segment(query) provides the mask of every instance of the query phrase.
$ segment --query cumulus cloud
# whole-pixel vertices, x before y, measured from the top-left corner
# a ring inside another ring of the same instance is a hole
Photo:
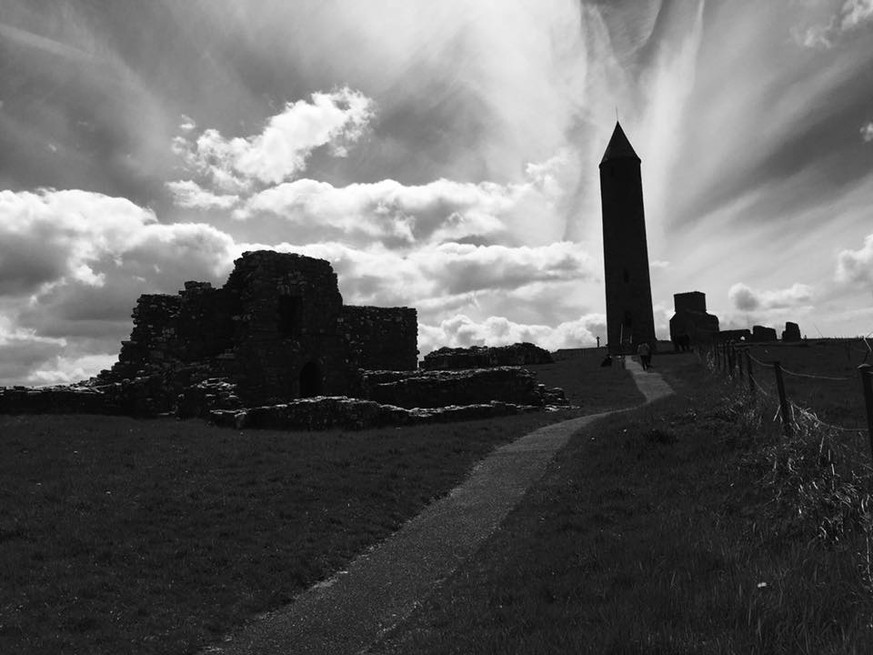
[[[861,127],[860,131],[863,141],[867,143],[873,142],[873,121],[870,121]]]
[[[809,302],[812,298],[813,290],[811,286],[797,283],[788,288],[775,290],[759,290],[753,289],[742,283],[736,283],[729,289],[728,296],[735,309],[746,312],[765,310],[780,309],[799,306]]]
[[[338,187],[326,182],[302,179],[265,189],[246,200],[233,214],[238,220],[256,220],[265,216],[279,217],[295,225],[295,240],[304,243],[332,240],[363,244],[376,240],[395,247],[424,243],[442,243],[467,239],[517,241],[538,244],[560,239],[563,228],[546,220],[564,194],[562,175],[567,159],[560,153],[556,157],[527,167],[527,180],[516,184],[476,183],[440,179],[421,185],[404,185],[391,179]]]
[[[329,93],[312,93],[310,102],[303,100],[287,104],[282,112],[271,117],[260,134],[247,137],[226,138],[217,129],[207,129],[194,138],[194,122],[186,118],[181,129],[187,134],[174,138],[173,149],[191,171],[197,172],[219,189],[234,192],[251,187],[252,183],[279,184],[304,170],[308,157],[318,147],[329,146],[335,156],[345,156],[349,145],[361,137],[373,116],[373,102],[359,92],[346,87]]]
[[[575,320],[562,323],[556,326],[516,323],[504,317],[493,316],[478,322],[465,315],[459,314],[441,321],[438,325],[419,324],[419,349],[422,355],[442,346],[457,347],[467,347],[475,345],[501,346],[524,341],[534,343],[548,350],[556,350],[562,348],[576,348],[596,345],[596,336],[605,334],[605,316],[600,314],[587,315]]]
[[[41,367],[29,374],[27,381],[29,385],[38,386],[68,384],[80,381],[93,376],[94,372],[110,368],[117,360],[117,354],[96,354],[77,357],[56,356],[43,363]]]
[[[46,189],[35,192],[0,191],[0,319],[0,356],[3,362],[3,380],[7,382],[51,383],[75,376],[80,369],[90,375],[99,371],[87,369],[105,361],[109,352],[117,352],[119,342],[130,330],[130,310],[140,293],[174,292],[188,279],[217,281],[226,276],[239,249],[230,236],[209,225],[190,223],[160,224],[153,213],[127,200],[83,191],[58,191]]]
[[[837,260],[836,280],[842,283],[851,284],[858,283],[862,284],[873,282],[873,233],[865,238],[863,246],[857,250],[844,250],[839,253]]]
[[[809,48],[831,48],[842,35],[853,32],[864,26],[873,22],[873,0],[845,0],[826,22],[814,23],[803,28],[796,27],[791,30],[792,37],[797,44]]]

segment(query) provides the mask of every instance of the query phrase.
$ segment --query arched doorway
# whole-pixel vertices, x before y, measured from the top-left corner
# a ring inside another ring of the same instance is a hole
[[[316,362],[310,361],[302,367],[299,377],[299,381],[300,397],[312,397],[322,395],[323,391],[322,386],[322,378],[320,368]]]

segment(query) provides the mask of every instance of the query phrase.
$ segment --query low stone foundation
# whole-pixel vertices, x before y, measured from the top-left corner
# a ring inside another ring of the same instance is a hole
[[[450,370],[488,368],[506,366],[521,366],[553,363],[553,358],[549,352],[531,343],[523,342],[507,346],[495,347],[474,346],[467,348],[452,348],[444,347],[434,351],[425,356],[421,364],[421,368],[427,370]]]
[[[364,371],[362,386],[364,396],[379,403],[395,405],[406,408],[431,408],[458,405],[484,404],[496,401],[522,405],[544,406],[550,404],[568,404],[561,389],[548,389],[543,385],[537,384],[535,375],[528,370],[512,367],[483,368],[454,371]]]
[[[0,388],[0,414],[70,413],[75,414],[115,414],[142,417],[173,415],[179,418],[204,418],[222,425],[263,428],[317,430],[332,428],[354,429],[503,416],[567,405],[563,391],[537,384],[534,374],[524,369],[509,367],[455,371],[361,371],[363,398],[321,396],[279,404],[246,408],[237,391],[237,386],[225,378],[215,377],[202,379],[203,371],[192,369],[184,386],[177,379],[179,370],[170,375],[154,374],[107,384],[96,380],[76,385],[35,389],[22,387]]]
[[[239,429],[251,429],[304,430],[309,431],[333,429],[360,430],[373,428],[491,418],[540,411],[543,407],[497,402],[472,405],[409,409],[370,401],[343,397],[318,397],[298,400],[283,404],[237,410],[215,410],[210,412],[209,419],[217,425]]]

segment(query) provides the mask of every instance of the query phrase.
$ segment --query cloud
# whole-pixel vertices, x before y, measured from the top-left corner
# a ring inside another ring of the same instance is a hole
[[[220,189],[230,191],[249,188],[253,182],[264,184],[278,184],[304,171],[309,155],[318,147],[329,146],[333,155],[341,157],[347,155],[347,147],[361,137],[373,116],[373,102],[359,92],[345,87],[329,93],[316,92],[311,95],[311,103],[303,100],[286,104],[282,112],[271,117],[260,134],[244,138],[238,137],[227,139],[217,129],[207,129],[194,139],[192,132],[195,128],[193,121],[185,117],[181,128],[187,135],[174,138],[173,148],[189,169],[202,175]]]
[[[564,227],[553,222],[555,206],[563,200],[565,166],[570,166],[564,152],[544,162],[529,164],[526,169],[527,181],[504,185],[491,182],[462,182],[440,179],[421,185],[407,185],[388,179],[372,183],[351,184],[343,187],[309,179],[300,179],[263,190],[246,200],[232,215],[239,220],[257,221],[268,216],[278,217],[294,224],[296,242],[309,243],[327,240],[340,240],[353,244],[368,244],[376,240],[393,247],[410,246],[414,244],[450,242],[469,239],[539,244],[560,239]]]
[[[230,209],[238,203],[240,196],[232,194],[216,194],[206,190],[191,179],[166,183],[174,197],[175,203],[178,207],[200,209]]]
[[[755,290],[742,283],[736,283],[729,289],[728,296],[735,309],[746,312],[787,308],[799,306],[809,302],[812,298],[813,290],[810,286],[797,283],[788,288],[777,290]]]
[[[596,345],[596,336],[606,334],[605,317],[600,314],[593,314],[554,326],[516,323],[504,317],[492,316],[483,321],[477,322],[465,315],[459,314],[441,321],[438,325],[419,324],[419,349],[422,356],[441,346],[458,347],[467,347],[475,345],[501,346],[519,342],[530,342],[551,351],[563,348],[576,348]]]
[[[117,360],[117,354],[92,354],[78,357],[69,357],[58,355],[44,362],[42,366],[29,374],[27,381],[29,385],[39,386],[48,385],[68,384],[80,381],[93,376],[94,372],[110,368]]]
[[[870,121],[861,127],[860,131],[863,141],[867,143],[873,142],[873,121]]]
[[[864,24],[873,20],[873,0],[846,0],[840,11],[841,15],[841,28],[845,31],[857,28]]]
[[[865,238],[863,247],[858,250],[842,250],[839,254],[837,260],[837,267],[835,277],[838,282],[846,284],[864,284],[873,282],[873,233]]]
[[[809,48],[832,48],[843,35],[851,33],[873,22],[873,0],[846,0],[830,16],[826,22],[814,22],[804,28],[796,26],[790,32],[793,39],[798,45]],[[813,7],[818,14],[823,10],[817,7]]]
[[[491,292],[499,295],[537,285],[580,281],[594,279],[597,274],[591,259],[572,242],[560,242],[538,247],[479,246],[468,244],[450,243],[421,248],[410,253],[398,253],[379,247],[363,250],[337,243],[315,244],[304,246],[281,244],[276,249],[329,260],[337,273],[344,298],[349,304],[412,305],[431,313],[438,313],[455,300],[460,299],[462,303],[471,302],[475,296]],[[245,248],[256,248],[251,243]]]

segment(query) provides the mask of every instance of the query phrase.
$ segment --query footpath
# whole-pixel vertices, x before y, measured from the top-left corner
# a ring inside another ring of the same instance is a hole
[[[466,480],[445,497],[429,506],[389,538],[356,558],[347,569],[302,593],[292,604],[256,620],[227,642],[207,648],[203,655],[254,655],[328,653],[360,653],[408,616],[440,582],[452,574],[494,532],[531,486],[541,478],[551,460],[577,431],[613,411],[572,419],[543,427],[497,449],[475,467]],[[625,363],[647,403],[672,393],[671,387],[656,373],[643,370],[637,362],[628,358]]]

